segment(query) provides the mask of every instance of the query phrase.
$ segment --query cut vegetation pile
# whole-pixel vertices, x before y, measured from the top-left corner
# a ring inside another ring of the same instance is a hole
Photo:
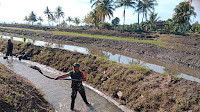
[[[152,71],[143,67],[136,65],[126,65],[117,63],[106,59],[106,58],[88,55],[55,48],[47,48],[43,47],[35,46],[29,43],[15,42],[14,45],[14,49],[13,53],[23,55],[24,58],[29,59],[33,61],[53,67],[61,71],[66,72],[72,69],[72,64],[76,62],[81,63],[81,69],[84,69],[87,76],[87,83],[100,90],[106,94],[110,96],[122,104],[127,106],[136,111],[149,111],[153,112],[160,111],[166,111],[170,112],[177,111],[177,112],[193,110],[195,112],[200,111],[200,83],[185,80],[169,74],[159,74]],[[1,39],[0,44],[0,51],[4,53],[6,52],[6,41]]]
[[[0,65],[0,111],[3,112],[14,112],[18,111],[31,112],[52,112],[54,111],[51,105],[44,99],[42,94],[26,79],[17,75],[11,71],[1,64]]]

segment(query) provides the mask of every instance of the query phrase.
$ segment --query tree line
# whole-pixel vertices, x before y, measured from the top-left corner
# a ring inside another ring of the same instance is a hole
[[[165,21],[161,21],[160,18],[156,12],[155,14],[155,6],[157,6],[158,5],[157,0],[90,0],[92,10],[85,16],[83,20],[81,20],[77,17],[73,18],[69,16],[65,21],[64,16],[64,12],[62,11],[62,7],[58,6],[55,11],[49,11],[51,10],[47,6],[44,12],[44,13],[48,20],[48,24],[53,26],[53,23],[56,23],[58,27],[59,26],[65,27],[67,26],[71,26],[71,22],[75,23],[78,26],[81,22],[86,24],[85,25],[85,26],[103,29],[110,29],[126,31],[158,31],[163,30],[166,32],[186,32],[184,31],[193,32],[200,32],[200,24],[197,22],[193,24],[190,23],[191,19],[192,16],[196,17],[196,15],[197,15],[193,6],[191,6],[192,0],[179,3],[180,4],[175,7],[173,17]],[[127,25],[125,25],[126,9],[130,7],[133,11],[133,13],[137,13],[138,17],[138,22],[133,24]],[[122,7],[123,9],[123,25],[119,25],[120,19],[117,17],[113,19],[111,23],[109,23],[105,22],[106,18],[110,20],[113,16],[113,11],[114,13],[115,9],[119,8]],[[37,18],[35,13],[32,11],[28,17],[26,15],[24,20],[28,22],[32,22],[32,24],[38,20],[40,25],[43,20],[41,17]],[[142,15],[142,19],[140,23],[140,15]],[[61,23],[60,19],[62,18],[64,19]]]
[[[70,22],[76,23],[74,24],[79,25],[81,21],[78,17],[73,18],[69,16],[69,18],[68,16],[66,20],[65,22],[64,18],[64,12],[62,11],[62,7],[60,6],[57,7],[55,11],[49,11],[51,10],[47,7],[49,6],[47,6],[43,13],[44,13],[44,14],[47,18],[49,26],[54,26],[54,22],[55,24],[56,22],[57,26],[66,27],[67,25],[71,25],[70,24]],[[33,26],[33,23],[38,21],[37,25],[38,24],[39,25],[43,25],[40,23],[44,21],[44,20],[40,15],[37,19],[36,13],[35,15],[34,11],[30,11],[32,12],[28,15],[30,16],[25,16],[24,22],[25,21],[28,23],[26,24],[31,23],[32,23]],[[63,18],[63,21],[60,21],[61,18]],[[67,20],[69,23],[69,24],[66,23],[68,22],[66,22]]]

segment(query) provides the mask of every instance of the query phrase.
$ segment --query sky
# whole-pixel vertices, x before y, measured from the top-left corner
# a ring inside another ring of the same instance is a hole
[[[44,20],[43,24],[44,23],[48,23],[46,17],[43,13],[47,6],[49,7],[50,11],[55,11],[58,6],[62,6],[62,10],[65,14],[65,21],[68,16],[69,16],[73,18],[76,17],[80,17],[78,18],[83,19],[85,15],[91,11],[91,7],[90,0],[0,0],[0,22],[4,22],[9,23],[13,22],[20,23],[25,23],[25,21],[23,21],[25,17],[30,15],[31,11],[35,11],[34,12],[38,18],[40,15]],[[158,5],[155,8],[155,13],[157,13],[160,18],[160,20],[168,20],[166,19],[172,18],[174,12],[174,8],[181,2],[186,0],[157,0]],[[138,17],[136,12],[135,14],[133,8],[128,8],[126,11],[126,15],[125,24],[130,24],[137,23]],[[192,4],[195,8],[196,13],[197,11],[197,16],[196,18],[192,18],[192,23],[193,23],[197,21],[200,23],[200,0],[193,0],[193,4]],[[120,17],[120,24],[122,24],[123,20],[123,8],[119,8],[114,11],[114,16],[112,17],[110,21],[107,17],[106,21],[109,22],[116,17]],[[142,17],[142,15],[139,16]]]

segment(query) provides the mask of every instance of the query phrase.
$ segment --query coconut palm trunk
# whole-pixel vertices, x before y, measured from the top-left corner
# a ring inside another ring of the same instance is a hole
[[[48,23],[50,27],[51,25],[50,24],[50,20],[48,18]]]
[[[142,23],[144,18],[144,13],[143,12]]]
[[[139,32],[140,30],[140,26],[139,19],[140,11],[138,11],[138,22]]]
[[[124,6],[124,11],[123,18],[124,16],[123,27],[123,32],[124,30],[125,18],[125,8]]]
[[[58,17],[59,27],[61,26],[60,23],[60,17]]]
[[[117,8],[122,7],[124,7],[123,17],[124,17],[123,27],[123,31],[124,31],[125,17],[125,9],[129,7],[135,8],[135,4],[136,4],[134,0],[119,0],[115,3],[119,4],[115,7]]]

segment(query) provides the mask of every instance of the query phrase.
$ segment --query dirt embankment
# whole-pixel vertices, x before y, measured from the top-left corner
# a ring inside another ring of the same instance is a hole
[[[161,75],[145,68],[135,65],[125,65],[110,61],[105,58],[98,57],[60,49],[54,48],[47,48],[43,47],[35,46],[29,43],[16,42],[14,45],[14,49],[13,54],[20,54],[25,58],[29,57],[33,61],[35,61],[55,68],[58,70],[66,72],[72,69],[72,65],[75,61],[81,64],[81,68],[84,69],[87,76],[87,82],[98,89],[115,99],[123,105],[125,105],[136,111],[140,112],[144,112],[151,111],[149,112],[164,111],[172,112],[175,111],[186,111],[193,110],[193,112],[197,112],[200,111],[200,86],[198,83],[182,79],[166,74]],[[6,44],[5,40],[0,40],[0,51],[6,53]]]
[[[126,37],[141,38],[154,38],[158,37],[153,34],[149,33],[148,32],[148,36],[146,33],[141,33],[127,32],[123,32],[111,30],[98,30],[94,29],[74,28],[65,28],[59,27],[45,26],[35,25],[19,24],[6,24],[0,23],[0,26],[7,27],[11,27],[22,28],[38,30],[53,31],[61,31],[70,32],[83,33],[88,34],[99,35],[116,36]]]
[[[33,112],[53,112],[54,110],[52,106],[43,98],[43,95],[41,95],[40,91],[37,90],[28,80],[24,78],[19,76],[6,68],[6,67],[1,64],[0,65],[0,111],[3,112],[14,112],[18,111]]]
[[[33,31],[22,30],[14,29],[16,30],[3,28],[0,31],[1,32],[16,34],[21,35],[33,37],[36,37],[44,39],[66,41],[77,42],[75,43],[91,44],[100,47],[110,48],[125,51],[131,54],[135,54],[147,57],[149,57],[164,61],[182,65],[193,68],[200,68],[200,38],[198,37],[184,37],[182,38],[185,38],[180,41],[170,40],[167,42],[172,43],[175,45],[178,44],[185,46],[189,49],[193,49],[192,51],[188,50],[180,49],[182,50],[175,49],[171,49],[167,48],[159,47],[155,45],[147,44],[135,43],[122,41],[108,40],[91,38],[83,37],[75,37],[63,35],[56,35],[49,33],[40,33]],[[29,25],[28,24],[28,28],[37,27],[35,26],[30,27],[30,25]],[[177,36],[177,40],[182,37]],[[41,27],[40,29],[43,28],[48,28],[46,27]],[[32,28],[34,29],[38,29],[40,28]]]

